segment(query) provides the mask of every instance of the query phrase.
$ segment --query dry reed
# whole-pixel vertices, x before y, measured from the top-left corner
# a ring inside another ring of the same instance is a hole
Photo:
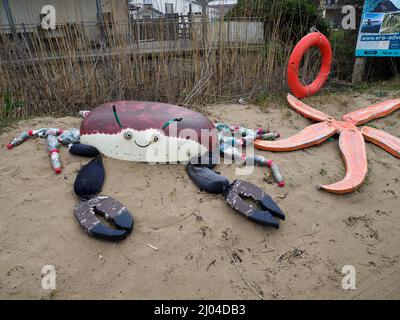
[[[241,97],[253,97],[259,95],[286,91],[286,63],[294,45],[283,30],[279,29],[279,12],[276,13],[277,21],[263,22],[254,18],[208,21],[207,34],[203,39],[201,18],[191,19],[183,18],[146,21],[131,21],[125,24],[118,23],[103,25],[105,38],[101,38],[101,29],[98,23],[65,25],[58,25],[56,30],[47,31],[35,26],[18,26],[18,36],[14,40],[9,33],[0,32],[0,97],[11,96],[11,101],[3,103],[2,118],[15,118],[33,116],[74,114],[81,109],[90,109],[105,102],[115,100],[146,100],[172,103],[192,107],[214,102],[237,101]],[[312,62],[304,74],[314,74],[316,67]]]

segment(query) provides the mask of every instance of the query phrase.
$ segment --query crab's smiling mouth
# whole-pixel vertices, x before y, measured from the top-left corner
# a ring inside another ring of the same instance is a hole
[[[143,145],[145,146],[138,144],[135,140],[134,142],[137,146],[141,148],[145,148],[149,146],[151,143],[150,141],[147,145]]]

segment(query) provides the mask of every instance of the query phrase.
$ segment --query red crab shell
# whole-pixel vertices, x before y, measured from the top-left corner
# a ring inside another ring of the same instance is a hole
[[[209,151],[214,151],[217,146],[218,140],[217,132],[214,125],[208,118],[201,114],[188,109],[174,105],[154,102],[132,101],[119,101],[117,102],[110,102],[99,106],[89,113],[84,119],[81,125],[80,131],[81,135],[88,135],[101,133],[106,134],[116,134],[127,128],[133,129],[139,131],[150,129],[158,129],[164,132],[166,136],[170,136],[169,125],[164,130],[163,127],[167,122],[176,118],[182,118],[182,121],[177,122],[177,132],[178,136],[183,129],[193,129],[197,134],[197,142],[209,147]],[[209,141],[202,141],[202,137],[201,130],[212,130],[212,136],[208,137]],[[115,105],[122,128],[118,125],[113,112],[113,105]]]

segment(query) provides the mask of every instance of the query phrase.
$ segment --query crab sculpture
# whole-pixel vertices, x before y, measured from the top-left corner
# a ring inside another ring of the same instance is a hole
[[[213,123],[203,115],[185,108],[169,104],[153,102],[133,101],[119,101],[101,105],[94,110],[86,114],[80,128],[81,143],[95,147],[104,155],[121,160],[160,163],[174,163],[187,161],[194,157],[201,156],[209,152],[213,152],[217,147],[218,135]]]
[[[80,169],[74,184],[74,192],[79,198],[79,203],[75,206],[74,213],[78,221],[85,231],[93,237],[116,241],[124,239],[132,232],[134,223],[131,212],[121,203],[106,195],[100,195],[105,178],[105,171],[101,154],[113,158],[121,160],[166,164],[185,163],[189,177],[200,190],[224,196],[226,203],[232,208],[250,220],[260,224],[279,228],[279,220],[285,220],[285,215],[275,202],[263,191],[253,184],[239,180],[231,181],[211,169],[219,162],[220,147],[219,133],[214,124],[204,115],[179,106],[154,102],[132,101],[120,101],[103,104],[92,111],[80,112],[84,119],[79,130],[74,128],[64,131],[58,128],[43,128],[22,133],[6,146],[10,150],[32,137],[46,138],[53,169],[57,174],[61,173],[61,161],[58,153],[60,144],[68,145],[71,154],[94,158]],[[259,161],[267,164],[275,174],[281,176],[277,167],[272,161],[261,157],[253,157],[254,162]],[[251,198],[258,206],[250,205],[245,199]],[[103,223],[104,218],[110,225]]]
[[[81,146],[90,147],[109,157],[121,160],[155,163],[187,163],[187,172],[192,181],[203,191],[224,195],[227,204],[235,210],[254,222],[278,228],[280,220],[285,220],[285,215],[271,198],[259,188],[253,184],[237,180],[232,183],[226,178],[216,173],[212,169],[218,161],[219,148],[218,131],[213,123],[204,115],[179,106],[154,102],[132,101],[121,101],[103,104],[90,112],[86,112],[80,128],[80,140]],[[133,222],[127,209],[117,201],[107,196],[93,197],[100,191],[104,178],[104,169],[99,155],[98,157],[82,168],[77,177],[74,187],[75,193],[83,200],[75,207],[75,214],[78,220],[87,232],[96,237],[119,240],[125,238],[132,230]],[[104,216],[115,224],[118,230],[107,228],[95,217],[96,213]],[[260,209],[248,204],[241,198],[251,198],[259,205]]]
[[[368,171],[368,165],[365,144],[365,140],[372,142],[398,158],[400,158],[400,139],[380,130],[371,127],[365,126],[360,129],[356,126],[364,124],[374,119],[386,116],[400,108],[400,99],[396,99],[379,103],[344,115],[341,120],[337,120],[330,116],[305,104],[293,96],[288,94],[288,102],[292,108],[305,117],[319,122],[307,127],[295,135],[286,139],[278,141],[267,141],[255,140],[255,147],[259,149],[280,152],[299,150],[320,144],[336,134],[340,134],[339,145],[346,167],[346,174],[342,181],[329,185],[320,185],[320,189],[333,193],[342,194],[352,192],[364,182]]]

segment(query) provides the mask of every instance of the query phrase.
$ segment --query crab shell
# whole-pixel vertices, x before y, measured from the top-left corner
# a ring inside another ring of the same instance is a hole
[[[84,118],[80,129],[82,143],[96,147],[100,152],[109,157],[124,160],[132,161],[165,163],[184,162],[192,158],[197,157],[216,150],[218,141],[218,134],[214,125],[208,118],[201,114],[182,107],[163,103],[134,101],[120,101],[103,104],[92,111]],[[113,111],[114,105],[122,127],[118,123]],[[173,119],[183,119],[177,122]]]

